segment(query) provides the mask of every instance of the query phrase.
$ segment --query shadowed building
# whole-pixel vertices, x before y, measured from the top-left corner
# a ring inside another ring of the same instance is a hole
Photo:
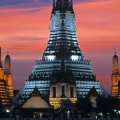
[[[11,97],[11,95],[10,96],[11,93],[9,92],[13,91],[13,90],[11,86],[10,88],[8,87],[13,85],[11,84],[12,82],[12,74],[9,78],[9,76],[11,72],[10,73],[11,69],[9,72],[10,66],[10,56],[8,60],[8,55],[5,59],[5,66],[4,75],[3,72],[2,66],[1,51],[1,46],[0,48],[0,99],[2,104],[4,108],[4,110],[6,110],[10,108],[10,106],[11,98],[13,98],[13,92]],[[11,91],[8,89],[12,89]]]
[[[60,106],[60,100],[66,99],[70,98],[73,103],[76,99],[80,97],[85,98],[88,93],[93,86],[94,86],[99,95],[103,95],[107,93],[101,88],[99,81],[96,81],[96,78],[91,68],[90,62],[89,60],[85,60],[82,52],[80,48],[79,49],[78,39],[76,35],[75,15],[74,13],[72,0],[53,0],[53,8],[51,13],[50,26],[50,31],[49,40],[47,44],[47,46],[41,58],[41,60],[36,60],[36,62],[33,69],[31,74],[25,84],[14,98],[13,102],[19,103],[20,102],[21,103],[18,98],[21,96],[23,99],[28,98],[30,94],[31,94],[35,87],[37,87],[40,93],[49,100],[52,105],[56,106]],[[73,96],[69,96],[73,93]],[[54,96],[56,93],[56,97]],[[55,104],[58,103],[58,105]],[[50,92],[50,97],[49,95]],[[58,97],[59,99],[56,98]]]
[[[118,84],[120,81],[119,67],[118,60],[118,56],[116,55],[116,51],[113,57],[113,61],[112,72],[111,80],[112,80],[111,92],[111,96],[114,97],[118,97],[120,94],[117,93],[119,93],[119,89],[118,89],[120,85]]]

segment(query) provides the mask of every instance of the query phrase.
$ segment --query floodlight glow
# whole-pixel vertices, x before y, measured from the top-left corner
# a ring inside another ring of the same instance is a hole
[[[50,60],[54,60],[55,58],[55,56],[54,55],[50,55],[46,57]]]
[[[78,57],[80,57],[76,55],[72,55],[71,58],[73,60],[78,60]]]
[[[8,109],[6,109],[6,112],[9,113],[11,111]]]

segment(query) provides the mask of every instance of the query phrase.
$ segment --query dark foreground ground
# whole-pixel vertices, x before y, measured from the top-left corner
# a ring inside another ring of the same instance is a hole
[[[114,119],[106,118],[108,119],[104,118],[96,118],[98,119],[92,118],[81,118],[78,120],[120,120],[119,118],[112,118]],[[29,120],[48,120],[47,118],[43,118],[45,119],[41,118],[43,119],[37,118],[29,118]],[[15,119],[13,118],[0,118],[0,120],[15,120]],[[27,118],[24,118],[24,120],[27,120]],[[69,119],[72,120],[77,120],[75,119]],[[59,119],[56,119],[54,120],[58,120]],[[16,119],[17,120],[18,120],[20,119]],[[62,119],[61,119],[60,120],[64,120]],[[52,120],[51,118],[50,120]]]

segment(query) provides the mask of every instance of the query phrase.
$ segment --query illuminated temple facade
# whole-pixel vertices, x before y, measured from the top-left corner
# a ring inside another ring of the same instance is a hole
[[[79,97],[83,98],[87,95],[91,88],[95,87],[97,92],[101,95],[106,94],[106,93],[102,88],[100,85],[99,81],[96,81],[96,78],[91,68],[90,62],[89,60],[85,60],[82,52],[79,46],[78,41],[76,34],[75,16],[73,8],[73,4],[72,0],[53,0],[53,8],[51,13],[50,26],[50,33],[49,38],[46,49],[45,50],[40,60],[36,60],[34,67],[31,74],[25,84],[21,89],[17,95],[15,97],[13,101],[17,101],[17,98],[21,103],[24,98],[28,97],[35,87],[37,87],[39,91],[44,97],[49,99],[50,104],[54,105],[56,107],[60,105],[62,100],[68,99],[68,98],[74,103]]]
[[[119,70],[118,57],[116,53],[116,51],[113,57],[113,61],[112,74],[111,78],[112,82],[111,91],[111,96],[114,97],[120,97],[120,77]]]
[[[0,97],[2,105],[3,105],[4,109],[10,108],[10,104],[11,100],[14,96],[13,92],[12,81],[11,66],[11,62],[10,57],[7,53],[7,56],[5,58],[5,67],[3,72],[2,62],[1,51],[1,46],[0,48]]]

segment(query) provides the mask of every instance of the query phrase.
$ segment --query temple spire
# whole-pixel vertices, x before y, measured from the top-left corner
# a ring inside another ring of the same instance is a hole
[[[73,1],[71,0],[71,6],[73,10]]]
[[[11,67],[11,61],[10,56],[8,51],[7,54],[5,58],[5,63],[4,76],[4,80],[6,81],[8,94],[9,98],[13,98],[14,94],[13,93],[12,80]]]
[[[1,46],[0,48],[0,62],[1,60]]]
[[[119,75],[119,68],[118,61],[118,57],[116,53],[116,50],[113,57],[113,62],[112,75]]]
[[[0,49],[0,79],[3,79],[3,74],[2,63],[1,50],[1,46]]]
[[[118,57],[116,53],[116,51],[114,52],[113,61],[112,72],[111,81],[112,79],[111,88],[111,96],[114,97],[120,97],[119,88],[120,90],[120,79],[119,70]]]
[[[1,46],[0,48],[0,69],[2,67],[2,63],[1,56]]]
[[[57,10],[59,9],[63,10],[62,9],[66,10],[64,9],[69,10],[70,10],[71,7],[72,9],[72,4],[73,6],[72,1],[73,0],[53,0],[53,8],[57,8]]]
[[[5,67],[4,74],[9,74],[7,73],[11,74],[11,62],[8,50],[7,53],[7,54],[5,58]]]
[[[55,6],[55,0],[53,0],[53,9]]]

